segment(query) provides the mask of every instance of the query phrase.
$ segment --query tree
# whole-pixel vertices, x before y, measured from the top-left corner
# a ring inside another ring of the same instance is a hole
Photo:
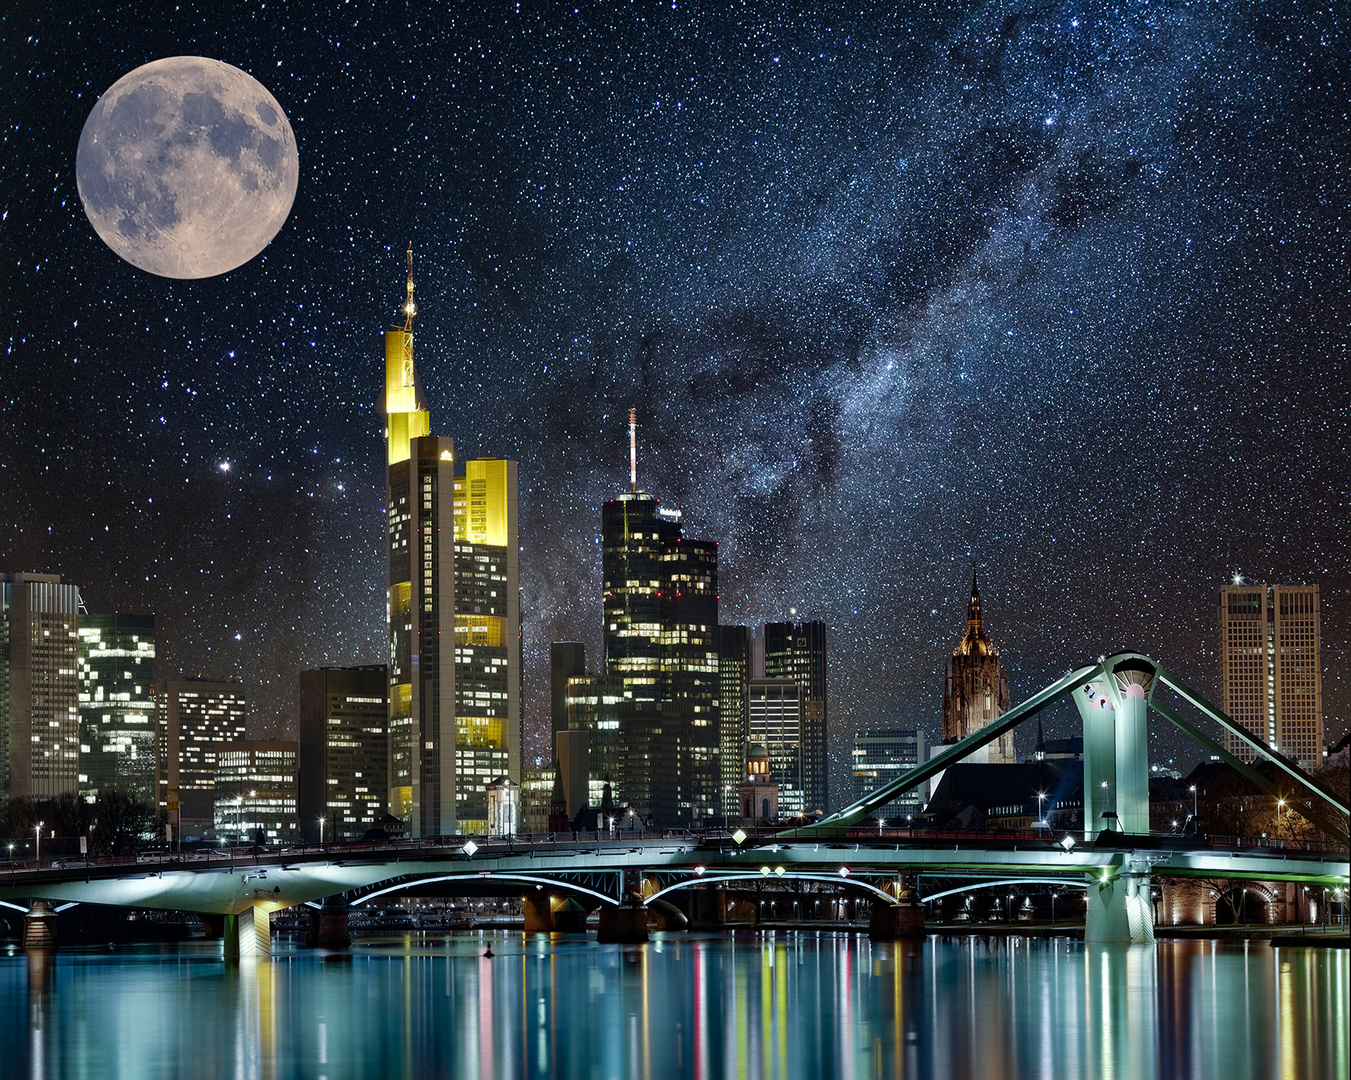
[[[121,856],[135,854],[143,844],[145,837],[156,829],[157,815],[154,807],[115,790],[99,792],[92,808],[95,821],[90,853],[102,855]]]

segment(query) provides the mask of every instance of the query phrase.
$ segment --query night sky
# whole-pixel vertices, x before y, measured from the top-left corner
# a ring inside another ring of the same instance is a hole
[[[415,246],[417,362],[437,433],[454,436],[461,455],[519,459],[529,756],[546,752],[548,642],[580,638],[600,660],[600,503],[627,486],[627,408],[639,408],[639,485],[686,509],[687,535],[719,540],[722,622],[820,618],[830,626],[831,716],[837,793],[855,727],[918,723],[936,736],[945,657],[961,636],[973,562],[1016,702],[1081,662],[1139,647],[1207,695],[1218,694],[1216,591],[1232,578],[1321,585],[1324,710],[1334,737],[1351,716],[1348,664],[1351,270],[1351,17],[1343,4],[1080,3],[877,5],[850,15],[764,4],[467,5],[460,15],[426,4],[117,5],[19,2],[0,20],[0,569],[61,572],[94,612],[153,611],[162,680],[181,674],[243,678],[255,734],[293,733],[301,668],[383,660],[382,332],[399,316],[407,244]],[[179,53],[223,59],[260,79],[287,112],[300,148],[300,186],[289,221],[257,259],[221,277],[185,282],[141,273],[104,247],[83,212],[73,174],[80,129],[98,97],[128,70]],[[1200,754],[1155,721],[1155,753],[1188,767]],[[1048,734],[1069,734],[1073,712],[1066,704],[1046,715]]]

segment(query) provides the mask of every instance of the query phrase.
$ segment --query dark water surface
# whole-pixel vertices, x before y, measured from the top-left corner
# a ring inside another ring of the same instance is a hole
[[[0,954],[0,1076],[189,1078],[394,1077],[791,1077],[1079,1078],[1084,1077],[1346,1078],[1351,1057],[1349,959],[1345,949],[1273,948],[1266,943],[1166,942],[1150,948],[1090,947],[1068,939],[929,939],[917,944],[875,944],[847,935],[660,935],[646,946],[602,946],[591,940],[497,935],[425,939],[415,935],[360,943],[348,957],[281,948],[271,961],[222,964],[219,943],[59,952],[53,955]],[[490,940],[495,957],[480,956]]]

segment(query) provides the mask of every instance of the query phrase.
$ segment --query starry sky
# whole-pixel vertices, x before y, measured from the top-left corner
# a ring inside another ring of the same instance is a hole
[[[437,433],[452,435],[461,454],[519,460],[528,755],[546,754],[548,642],[580,638],[600,658],[600,503],[627,485],[627,408],[639,408],[639,485],[686,509],[687,535],[720,540],[721,622],[819,618],[830,626],[833,787],[840,792],[854,728],[917,723],[936,736],[945,657],[961,636],[973,563],[1016,702],[1078,664],[1127,647],[1144,650],[1206,695],[1217,695],[1216,590],[1232,578],[1321,585],[1323,686],[1330,735],[1351,717],[1348,659],[1351,240],[1351,15],[1338,3],[847,4],[832,13],[772,3],[449,4],[86,4],[17,2],[0,24],[0,569],[58,572],[79,585],[90,611],[152,611],[157,617],[161,680],[181,674],[243,678],[257,736],[294,732],[299,669],[383,659],[382,332],[399,316],[407,244],[415,248],[417,362]],[[300,186],[289,221],[256,259],[221,277],[185,282],[141,273],[103,246],[83,212],[73,174],[80,130],[97,97],[133,67],[177,53],[219,58],[256,76],[286,110],[300,147]],[[1156,722],[1153,753],[1188,768],[1199,752]],[[1071,707],[1046,714],[1047,735],[1070,733]]]

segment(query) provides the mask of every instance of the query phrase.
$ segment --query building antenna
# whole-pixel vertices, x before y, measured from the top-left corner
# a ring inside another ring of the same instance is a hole
[[[412,273],[413,252],[410,240],[407,252],[407,267],[406,298],[401,310],[405,316],[404,335],[403,386],[414,386],[412,322],[417,312],[417,308],[414,298],[414,283]]]
[[[629,411],[630,468],[631,490],[636,491],[636,408],[631,407]]]

